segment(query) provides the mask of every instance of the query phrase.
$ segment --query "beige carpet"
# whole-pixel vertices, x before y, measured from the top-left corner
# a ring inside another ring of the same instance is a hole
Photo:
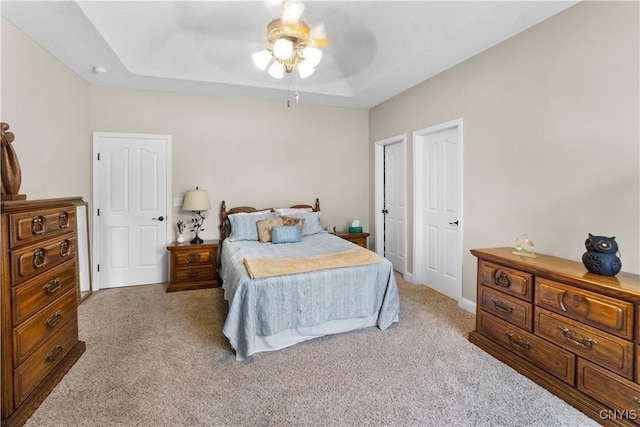
[[[87,345],[87,351],[29,420],[26,426],[207,426],[230,425],[261,426],[317,425],[328,426],[561,426],[595,426],[594,421],[468,342],[466,334],[474,328],[474,316],[458,308],[455,303],[427,288],[410,285],[398,276],[401,301],[401,321],[384,332],[374,328],[313,340],[277,352],[254,355],[249,361],[239,363],[221,331],[226,309],[220,289],[164,293],[164,286],[154,285],[98,291],[80,306],[80,335]]]

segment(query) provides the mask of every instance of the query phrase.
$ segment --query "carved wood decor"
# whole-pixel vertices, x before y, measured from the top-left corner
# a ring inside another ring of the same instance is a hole
[[[22,200],[26,199],[26,195],[22,194],[18,194],[21,183],[21,171],[18,159],[12,144],[15,138],[14,134],[8,131],[10,126],[5,122],[0,123],[1,129],[1,150],[2,148],[0,169],[1,171],[1,200]]]

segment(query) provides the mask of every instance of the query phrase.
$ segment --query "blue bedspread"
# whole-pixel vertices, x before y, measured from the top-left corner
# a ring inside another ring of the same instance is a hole
[[[256,279],[251,279],[243,263],[244,258],[282,257],[314,255],[344,251],[353,247],[352,243],[326,232],[303,237],[302,242],[287,244],[260,243],[255,241],[230,242],[227,238],[222,244],[220,271],[225,297],[229,302],[229,312],[222,331],[230,342],[240,360],[253,353],[256,336],[269,336],[288,329],[316,325],[335,320],[369,317],[378,313],[377,326],[383,331],[399,318],[399,301],[397,286],[391,263],[383,257],[380,263],[354,267],[329,269],[304,273]]]

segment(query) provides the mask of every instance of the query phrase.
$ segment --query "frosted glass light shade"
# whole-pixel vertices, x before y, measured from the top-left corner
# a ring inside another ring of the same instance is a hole
[[[284,69],[282,65],[276,62],[275,62],[269,67],[268,72],[271,76],[278,79],[282,79],[284,75]]]
[[[272,58],[272,54],[267,50],[266,49],[259,52],[254,53],[252,56],[253,60],[255,64],[259,69],[264,71],[267,67]]]
[[[201,211],[210,210],[211,208],[208,192],[205,190],[196,189],[187,191],[184,198],[182,209],[186,211]]]
[[[322,58],[322,51],[319,49],[311,47],[305,47],[303,50],[303,55],[306,60],[302,63],[308,62],[311,67],[315,68],[320,62]]]
[[[313,66],[312,66],[305,60],[297,66],[298,72],[301,78],[303,79],[310,76],[315,70]]]

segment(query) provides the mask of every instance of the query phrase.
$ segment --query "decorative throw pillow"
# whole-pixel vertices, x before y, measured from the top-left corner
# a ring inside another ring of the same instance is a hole
[[[305,219],[304,220],[303,228],[301,234],[303,236],[305,236],[320,233],[324,231],[320,224],[320,212],[310,212],[306,213],[293,214],[289,217]]]
[[[286,216],[282,216],[279,218],[282,218],[283,222],[284,223],[280,225],[297,225],[299,228],[300,233],[302,234],[304,223],[306,221],[302,218],[295,218]]]
[[[291,226],[281,226],[273,227],[271,231],[272,243],[276,244],[287,243],[295,243],[301,241],[301,237],[300,232],[298,226],[295,225]]]
[[[283,217],[276,217],[274,218],[269,218],[257,221],[256,223],[258,236],[258,240],[263,243],[272,241],[271,228],[284,225]]]
[[[230,241],[244,241],[248,240],[253,241],[258,241],[258,235],[256,223],[262,219],[273,218],[275,214],[271,212],[256,214],[233,214],[228,216],[231,226],[231,230]]]

